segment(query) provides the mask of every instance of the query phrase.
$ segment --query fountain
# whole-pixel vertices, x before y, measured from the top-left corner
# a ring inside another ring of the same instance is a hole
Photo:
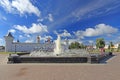
[[[55,42],[54,54],[58,56],[58,55],[62,53],[61,40],[61,38],[59,34],[58,37],[56,41]]]
[[[53,52],[49,52],[49,49],[48,51],[46,47],[45,49],[45,47],[41,49],[42,48],[38,48],[31,52],[30,55],[30,56],[35,57],[67,57],[77,56],[81,56],[85,55],[83,56],[90,54],[84,49],[74,49],[70,50],[68,49],[69,45],[68,47],[68,42],[66,42],[63,46],[61,43],[61,39],[60,35],[57,35],[57,40],[55,40],[55,42]]]
[[[104,56],[96,55],[97,54],[93,55],[90,55],[88,51],[84,49],[75,49],[69,50],[68,47],[67,43],[68,43],[66,40],[66,45],[62,45],[61,42],[61,38],[59,34],[57,37],[57,40],[55,40],[54,48],[51,47],[53,46],[46,47],[48,46],[44,46],[40,48],[38,48],[30,53],[29,55],[25,55],[11,56],[8,58],[8,62],[14,63],[16,62],[20,63],[18,62],[25,63],[84,63],[91,62],[89,63],[95,62],[93,63],[98,62],[100,62],[98,61],[102,58],[104,58]],[[53,49],[51,52],[51,48]]]
[[[57,35],[57,40],[55,40],[55,42],[53,52],[49,52],[49,49],[48,51],[46,47],[45,49],[45,47],[41,49],[42,48],[38,48],[30,53],[30,56],[35,57],[66,57],[79,56],[84,56],[90,54],[84,49],[74,49],[70,50],[67,48],[69,47],[68,44],[67,40],[63,46],[61,43],[61,39],[60,35]]]

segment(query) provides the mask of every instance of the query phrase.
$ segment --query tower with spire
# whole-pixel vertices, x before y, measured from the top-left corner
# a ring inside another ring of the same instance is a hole
[[[5,46],[5,51],[11,52],[12,48],[11,50],[12,46],[12,45],[14,38],[10,32],[8,32],[8,33],[5,37],[4,35],[5,40],[5,44],[6,48]]]

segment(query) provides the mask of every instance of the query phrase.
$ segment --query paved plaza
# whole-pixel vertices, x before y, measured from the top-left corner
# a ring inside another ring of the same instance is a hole
[[[6,64],[6,60],[8,55],[0,55],[0,62],[1,60],[0,67],[0,80],[120,80],[120,54],[118,53],[116,53],[115,56],[114,56],[108,60],[107,59],[107,63],[96,64],[82,63],[65,63],[67,64],[59,63],[45,63],[47,64],[40,63],[36,63],[28,64],[30,63],[24,64],[26,63],[18,64]]]
[[[0,54],[0,64],[7,64],[7,59],[9,55],[7,54]]]

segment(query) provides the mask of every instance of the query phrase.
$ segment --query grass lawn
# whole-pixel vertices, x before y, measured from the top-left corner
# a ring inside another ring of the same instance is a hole
[[[89,50],[89,53],[94,53],[99,54],[100,53],[99,49],[95,49],[93,50]],[[113,53],[114,52],[120,52],[120,50],[114,49]],[[110,49],[105,49],[105,53],[106,51],[107,53],[112,51],[108,50]]]
[[[12,54],[14,52],[0,52],[0,54]]]
[[[15,52],[17,53],[13,52],[0,52],[0,54],[17,54],[15,53],[19,54],[24,52]]]
[[[99,49],[95,49],[93,50],[89,50],[89,53],[94,53],[99,54],[100,53]],[[0,52],[0,54],[15,54],[15,52]],[[105,52],[110,52],[110,50],[109,49],[105,49]],[[120,52],[120,49],[119,51],[115,50],[112,52]],[[25,52],[16,52],[18,54],[23,53]]]

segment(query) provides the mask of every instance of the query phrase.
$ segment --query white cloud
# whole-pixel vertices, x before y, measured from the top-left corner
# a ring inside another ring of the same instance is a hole
[[[48,35],[44,35],[46,36],[40,36],[40,40],[46,41],[48,38],[53,39],[53,37]]]
[[[120,1],[118,0],[104,0],[106,1],[100,0],[93,0],[87,3],[88,4],[80,5],[76,8],[72,10],[71,10],[69,14],[64,16],[65,17],[61,17],[54,22],[55,23],[50,24],[50,26],[55,27],[57,25],[59,25],[65,23],[66,21],[70,23],[78,21],[84,19],[89,19],[87,18],[102,16],[110,14],[116,12],[120,11],[116,9],[120,8],[119,7]],[[110,7],[113,8],[115,5],[114,11],[112,8],[111,11],[108,12],[106,9]],[[57,10],[59,11],[62,9],[60,8]],[[112,4],[114,5],[111,5]]]
[[[0,0],[0,4],[6,11],[11,12],[13,9],[11,4],[9,0]]]
[[[53,22],[54,21],[53,16],[50,12],[48,15],[42,18],[37,19],[37,22],[42,22],[46,20],[51,21],[49,22]]]
[[[40,42],[45,42],[49,37],[52,41],[53,37],[49,35],[45,35],[43,36],[39,36],[40,38]],[[36,37],[35,35],[33,39],[30,35],[30,38],[29,36],[25,42],[26,43],[32,43],[36,41]]]
[[[61,30],[64,32],[60,33],[58,33],[55,29],[54,34],[58,35],[58,34],[62,37],[71,37],[71,35],[68,31],[64,29],[65,30]]]
[[[55,29],[54,32],[53,30],[54,34],[58,35],[58,33]]]
[[[90,28],[86,29],[86,32],[85,30],[84,35],[89,37],[94,36],[105,35],[103,34],[107,35],[105,34],[110,34],[114,33],[118,31],[118,29],[113,27],[109,25],[103,24],[99,24],[94,27],[96,28]]]
[[[52,22],[53,22],[53,18],[52,14],[48,14],[48,20]]]
[[[0,38],[0,41],[4,40]]]
[[[91,44],[93,44],[95,42],[92,40],[87,41]]]
[[[2,19],[6,21],[7,19],[7,18],[3,16]]]
[[[69,15],[71,16],[75,16],[74,17],[78,18],[78,20],[79,20],[86,17],[92,17],[96,15],[96,16],[99,15],[106,15],[108,12],[108,10],[106,9],[116,7],[114,9],[120,6],[117,5],[119,5],[119,1],[117,0],[105,0],[107,1],[99,0],[95,0],[90,2],[86,5],[82,6],[81,6],[76,9],[72,12],[73,13]],[[114,7],[113,5],[111,6],[109,5],[114,3]],[[113,12],[112,10],[111,12]]]
[[[35,33],[48,32],[47,27],[47,26],[40,23],[38,24],[33,23],[31,27],[29,28],[25,27],[27,26],[14,25],[14,28],[18,30],[23,32],[24,33],[29,33],[30,34]]]
[[[8,32],[15,33],[17,31],[13,29],[9,29],[11,30],[8,30]]]
[[[79,30],[75,32],[72,32],[76,35],[74,36],[77,36],[78,39],[84,39],[84,31]]]
[[[0,42],[3,41],[2,37],[1,39],[0,37]]]
[[[2,20],[7,21],[7,19],[4,15],[3,17],[3,13],[2,15],[0,11],[0,20],[4,21]]]
[[[79,31],[73,33],[78,37],[83,38],[86,36],[87,37],[99,36],[102,35],[106,35],[118,32],[118,29],[113,27],[109,25],[103,24],[99,24],[97,25],[93,28],[88,28],[84,31],[79,30]]]
[[[4,39],[2,38],[0,38],[0,45],[5,45]]]
[[[37,22],[41,22],[45,20],[41,18],[37,20]]]
[[[45,38],[48,38],[53,39],[53,37],[51,36],[45,36]]]
[[[32,38],[31,35],[27,34],[23,34],[25,35],[19,35],[19,38],[24,39],[22,38],[26,38],[29,39],[27,38],[31,39]]]
[[[26,40],[25,43],[33,43],[35,41],[31,40]]]
[[[19,38],[23,38],[23,36],[21,35],[19,35]]]
[[[31,36],[28,34],[26,34],[26,37],[30,38]]]
[[[69,39],[69,44],[73,43],[71,42],[76,42],[83,43],[83,41],[76,39]]]
[[[40,16],[40,12],[38,8],[33,5],[30,1],[31,0],[23,0],[25,1],[21,0],[12,0],[14,1],[6,0],[0,0],[0,4],[4,9],[10,13],[19,13],[21,15],[22,13],[22,15],[26,13],[30,14],[34,14],[38,16]]]
[[[60,34],[62,37],[70,37],[72,35],[66,30],[64,30],[64,32]]]

